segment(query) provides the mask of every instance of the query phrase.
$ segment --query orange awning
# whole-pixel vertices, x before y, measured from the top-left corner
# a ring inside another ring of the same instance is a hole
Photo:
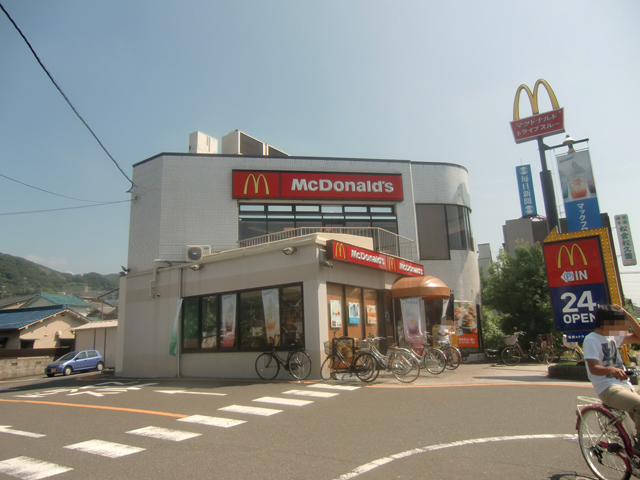
[[[395,298],[422,297],[422,296],[446,298],[450,297],[450,290],[444,282],[437,278],[432,276],[425,276],[421,277],[403,277],[396,281],[392,288],[392,296]]]

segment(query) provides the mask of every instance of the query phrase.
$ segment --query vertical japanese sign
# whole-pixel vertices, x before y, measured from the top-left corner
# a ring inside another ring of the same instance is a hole
[[[588,149],[556,156],[557,158],[561,187],[569,232],[593,229],[602,227],[598,202],[590,158]]]
[[[422,344],[423,332],[422,328],[423,322],[421,313],[420,300],[418,297],[400,299],[403,322],[405,340],[413,346],[418,346]]]
[[[523,165],[516,167],[516,171],[518,180],[518,186],[521,205],[522,217],[532,216],[537,214],[536,204],[530,165]]]
[[[633,266],[637,264],[633,242],[627,214],[623,214],[621,215],[615,215],[614,218],[622,259],[623,266]]]
[[[593,330],[593,320],[598,304],[610,304],[608,293],[607,276],[605,270],[601,245],[599,236],[591,236],[552,242],[545,241],[543,248],[555,326],[557,332],[563,332],[588,331]]]

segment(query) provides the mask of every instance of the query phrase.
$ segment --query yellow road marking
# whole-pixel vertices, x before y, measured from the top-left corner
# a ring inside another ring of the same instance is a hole
[[[166,416],[178,418],[187,418],[189,415],[164,412],[153,411],[138,409],[93,405],[89,405],[66,403],[41,401],[25,400],[0,399],[0,402],[25,403],[36,404],[61,406],[96,409],[110,410],[153,415]]]

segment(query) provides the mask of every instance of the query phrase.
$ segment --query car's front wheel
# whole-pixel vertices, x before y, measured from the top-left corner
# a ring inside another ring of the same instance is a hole
[[[98,362],[96,366],[96,370],[98,371],[102,371],[104,368],[104,364],[102,362]]]
[[[66,368],[65,366],[63,373],[65,376],[69,376],[72,372],[72,368],[68,366]]]

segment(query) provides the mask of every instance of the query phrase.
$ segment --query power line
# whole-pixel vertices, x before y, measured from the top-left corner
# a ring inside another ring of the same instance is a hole
[[[105,202],[90,200],[80,199],[73,197],[71,197],[60,194],[39,188],[22,182],[2,174],[0,176],[9,180],[25,186],[30,188],[61,197],[80,201],[96,203],[103,203]]]
[[[6,10],[0,2],[0,7],[10,21],[21,36],[44,71],[76,115],[82,122],[90,132],[94,138],[126,179],[131,183],[132,187],[136,186],[133,182],[122,169],[105,147],[87,123],[72,104],[68,98],[53,78],[36,53],[32,46],[23,33]]]
[[[40,213],[57,211],[77,209],[87,208],[100,206],[107,205],[123,203],[127,202],[131,202],[133,200],[123,200],[121,201],[106,202],[94,205],[88,205],[72,207],[67,207],[54,209],[38,210],[17,212],[1,213],[0,212],[0,216],[19,215],[23,214]]]

